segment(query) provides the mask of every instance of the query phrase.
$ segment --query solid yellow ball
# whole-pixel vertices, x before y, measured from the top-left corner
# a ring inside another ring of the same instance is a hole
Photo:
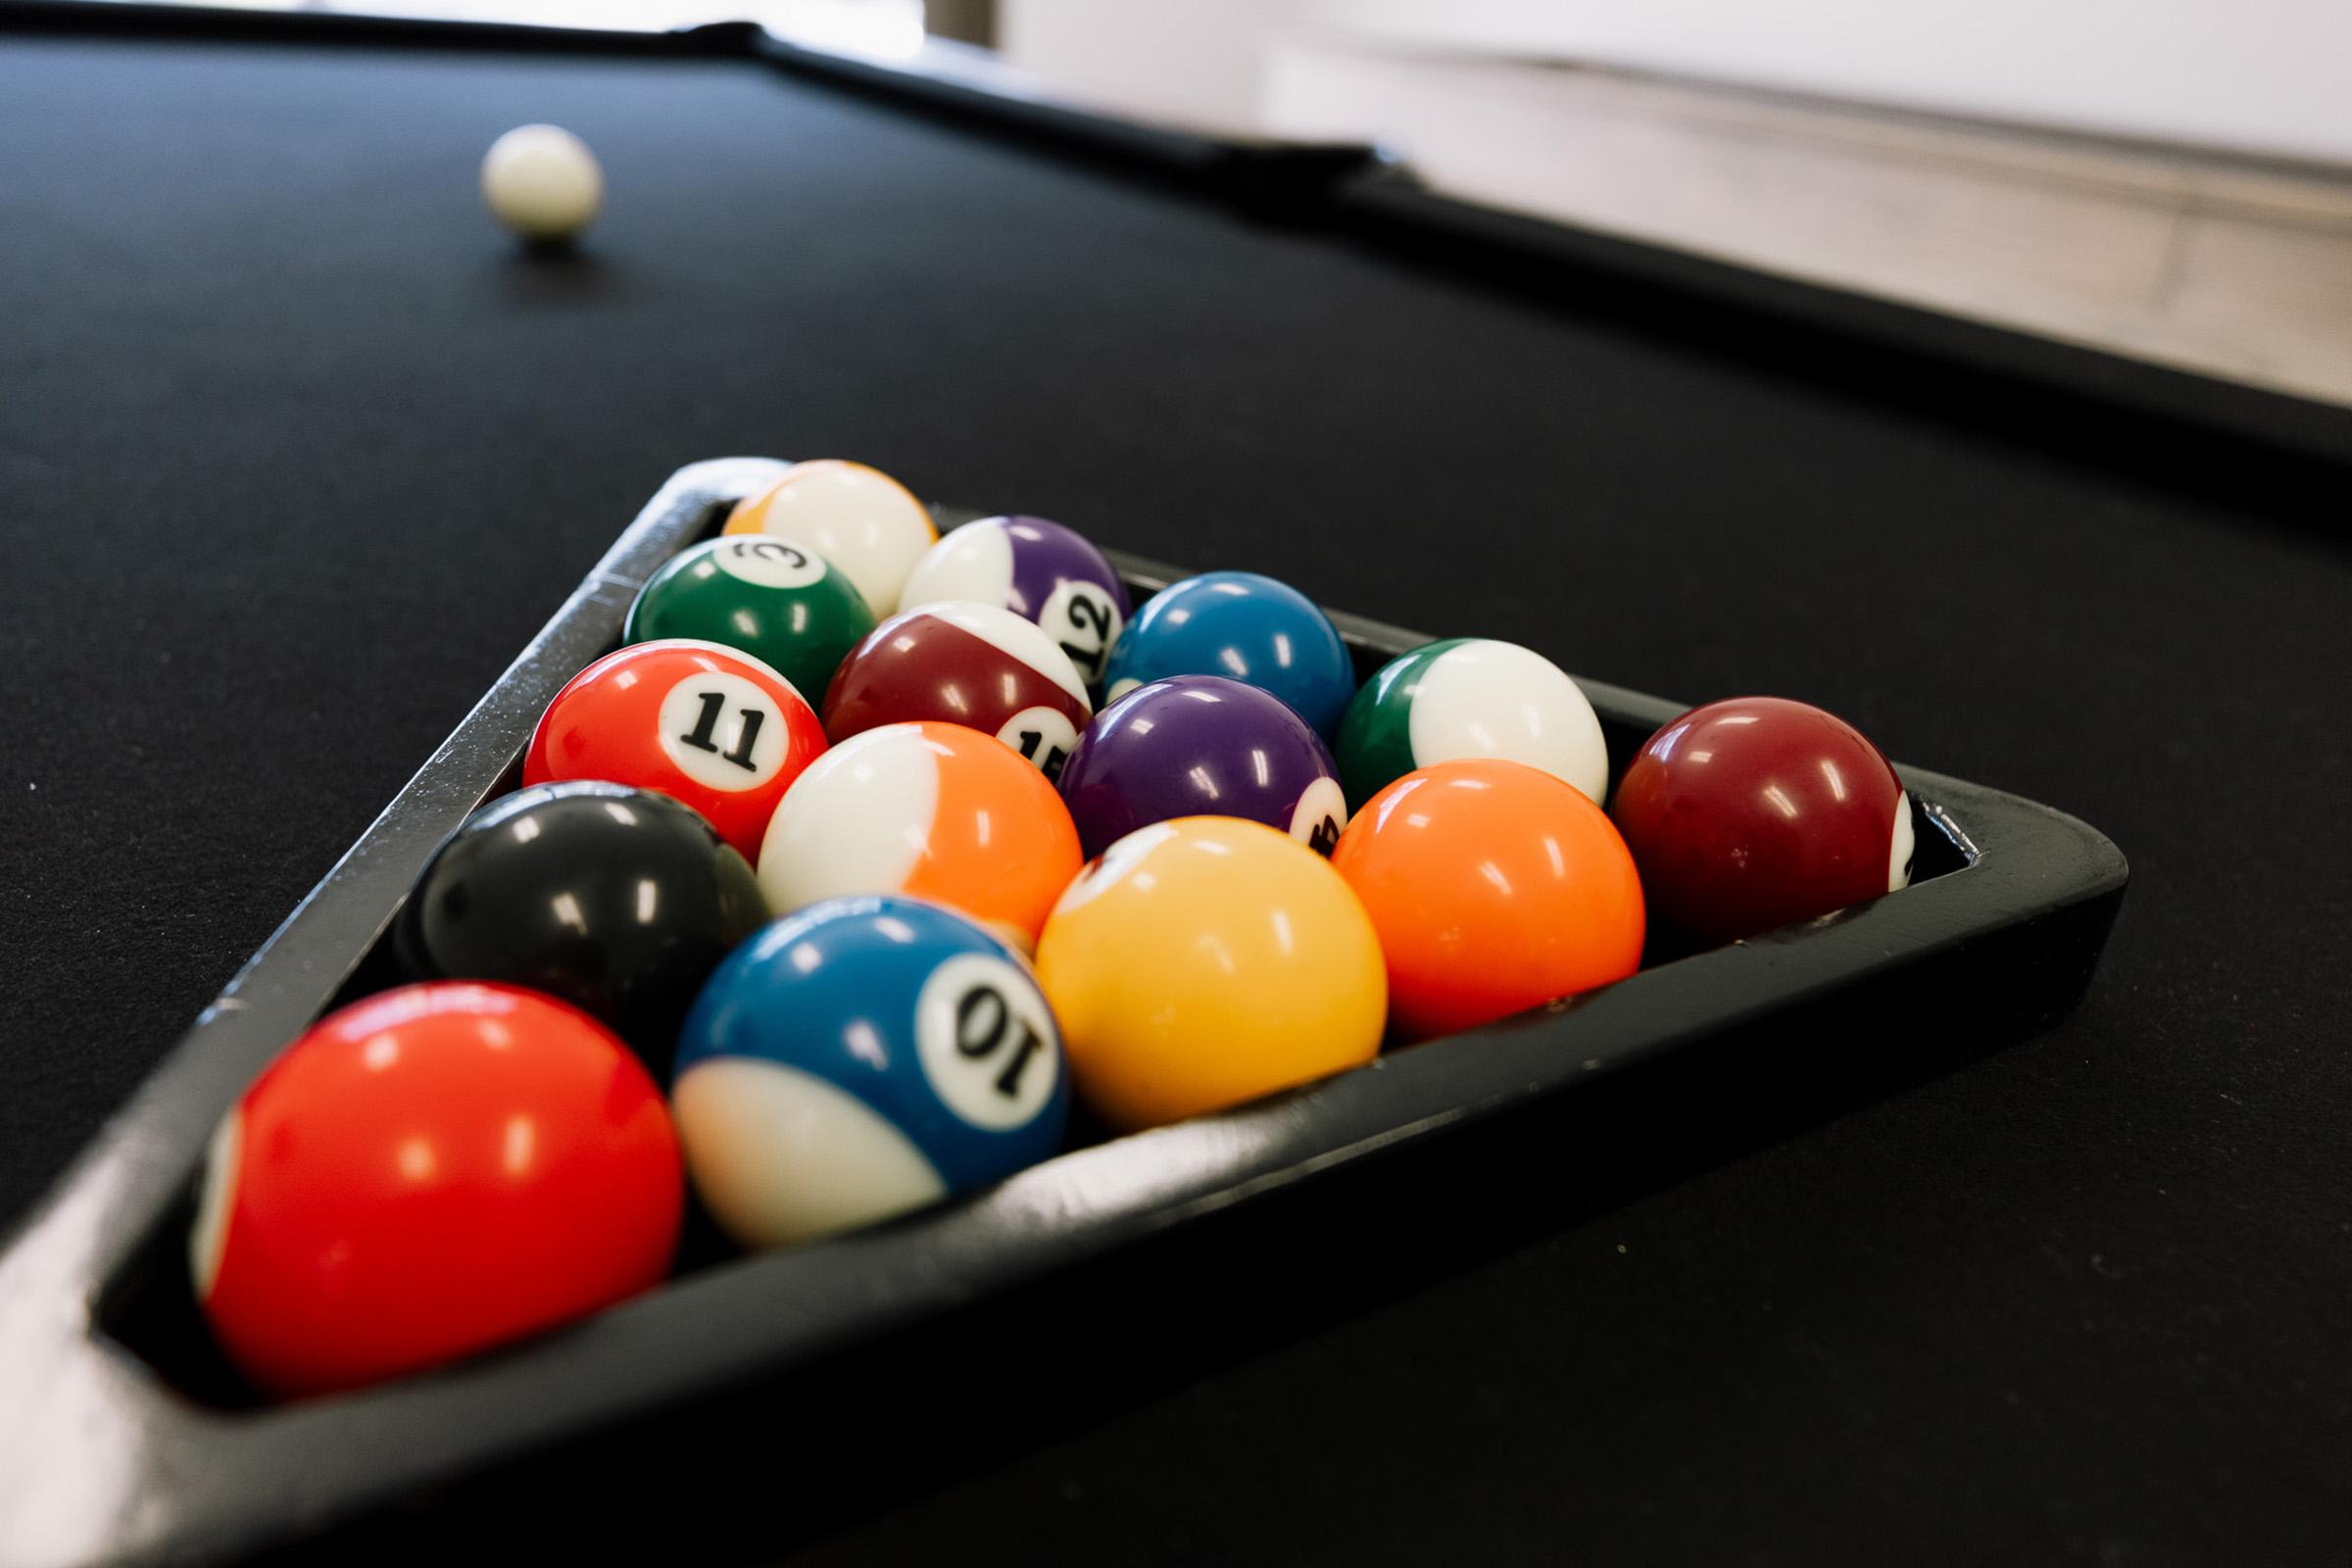
[[[1322,857],[1276,829],[1234,818],[1202,816],[1153,823],[1121,839],[1075,880],[1047,920],[1036,952],[1039,978],[1062,1029],[1073,1084],[1098,1116],[1123,1132],[1157,1125],[1239,1103],[1372,1060],[1380,1048],[1386,1012],[1385,965],[1371,922],[1356,898]]]

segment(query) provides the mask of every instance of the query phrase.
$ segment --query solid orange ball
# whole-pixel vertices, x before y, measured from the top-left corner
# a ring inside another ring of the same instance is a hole
[[[1643,898],[1633,859],[1607,816],[1572,785],[1527,765],[1493,759],[1446,761],[1403,775],[1360,807],[1330,859],[1369,912],[1387,959],[1392,1032],[1407,1040],[1463,1030],[1623,978],[1639,968],[1645,930]]]

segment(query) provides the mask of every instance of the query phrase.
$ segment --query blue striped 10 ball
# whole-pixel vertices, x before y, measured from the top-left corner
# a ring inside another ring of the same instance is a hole
[[[883,895],[828,900],[769,925],[731,955],[708,981],[680,1035],[671,1095],[674,1118],[695,1187],[720,1227],[749,1249],[783,1246],[884,1219],[1006,1176],[1058,1152],[1068,1115],[1068,1086],[1057,1024],[1031,973],[1003,943],[963,917],[918,900]]]

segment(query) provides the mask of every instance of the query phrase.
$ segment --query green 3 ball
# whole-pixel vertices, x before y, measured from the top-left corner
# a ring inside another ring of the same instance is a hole
[[[813,551],[773,535],[734,535],[696,544],[670,560],[647,583],[630,609],[623,634],[628,643],[683,637],[715,643],[753,655],[782,673],[812,706],[821,702],[833,673],[854,646],[875,627],[874,617],[855,585]]]
[[[1596,714],[1575,680],[1546,659],[1519,645],[1488,639],[1450,639],[1426,645],[1388,663],[1358,690],[1346,712],[1334,750],[1348,801],[1359,808],[1388,784],[1413,770],[1459,759],[1500,759],[1520,762],[1563,779],[1597,804],[1606,796],[1609,758]]]

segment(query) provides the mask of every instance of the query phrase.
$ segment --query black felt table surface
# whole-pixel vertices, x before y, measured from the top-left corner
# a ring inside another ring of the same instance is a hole
[[[1671,696],[1786,693],[1850,716],[1898,758],[2051,802],[2099,825],[2132,858],[2133,888],[2089,999],[2063,1026],[1947,1075],[1600,1197],[1568,1181],[1441,1198],[1508,1212],[1462,1246],[1446,1212],[1400,1212],[1377,1271],[1300,1224],[1274,1278],[1236,1277],[1200,1242],[1200,1299],[1116,1348],[1115,1396],[1084,1396],[1086,1339],[993,1441],[902,1466],[891,1453],[838,1505],[733,1524],[711,1554],[1164,1560],[1497,1552],[1695,1561],[2322,1560],[2352,1541],[2352,1077],[2345,842],[2352,587],[2340,532],[2262,467],[2077,452],[2064,425],[2022,427],[1637,312],[1539,303],[740,65],[0,37],[0,1215],[22,1215],[198,1010],[431,751],[672,467],[717,454],[860,457],[935,498],[1040,513],[1162,560],[1273,571],[1324,601],[1432,632],[1523,640],[1582,673]],[[579,259],[523,259],[480,211],[474,169],[493,136],[532,119],[574,128],[606,163],[610,210]],[[645,1527],[683,1503],[605,1490],[597,1504]],[[1304,1291],[1328,1267],[1363,1291]]]

